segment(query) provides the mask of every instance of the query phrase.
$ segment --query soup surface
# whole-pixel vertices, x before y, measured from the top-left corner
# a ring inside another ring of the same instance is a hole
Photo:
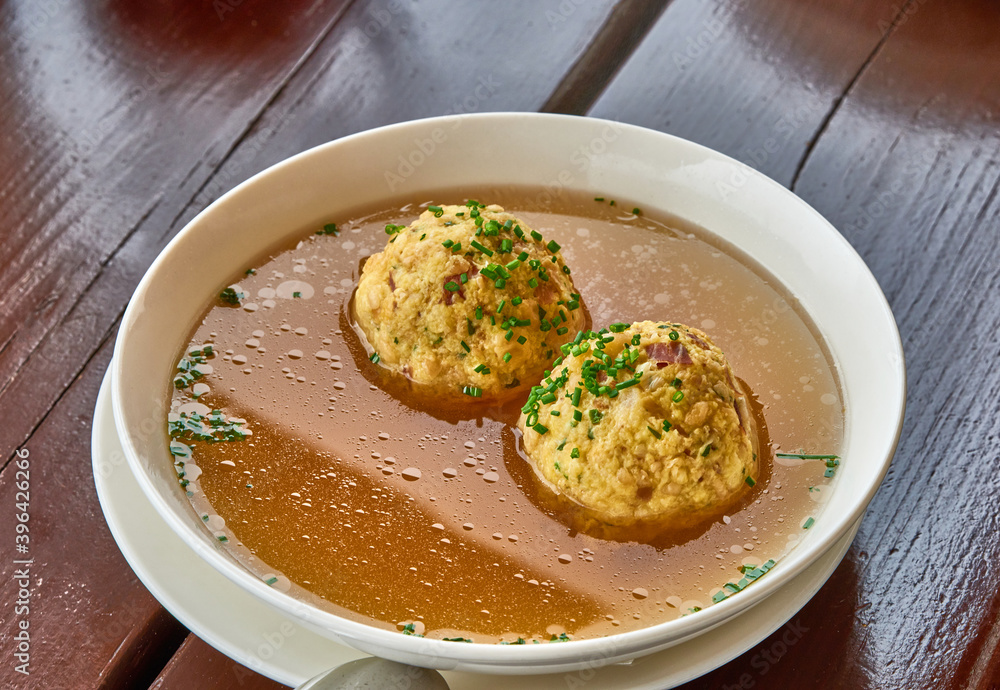
[[[843,407],[833,366],[814,331],[774,280],[734,249],[676,219],[629,212],[633,205],[571,194],[548,200],[533,189],[453,190],[385,210],[361,209],[331,227],[308,229],[294,245],[281,248],[239,277],[226,300],[213,300],[180,359],[180,380],[172,393],[170,423],[179,476],[206,525],[232,553],[271,586],[306,597],[345,617],[409,634],[509,643],[599,636],[652,625],[700,610],[750,584],[762,571],[749,569],[780,558],[802,538],[820,511],[833,471],[823,459],[775,457],[773,452],[837,453],[842,439]],[[363,260],[386,245],[385,224],[409,224],[428,203],[461,203],[469,197],[501,205],[559,244],[596,330],[618,321],[660,320],[686,323],[709,332],[756,397],[764,472],[739,507],[692,531],[669,535],[652,542],[606,540],[573,531],[555,514],[519,450],[514,428],[522,399],[500,406],[446,404],[421,396],[374,364],[351,323],[350,302]]]

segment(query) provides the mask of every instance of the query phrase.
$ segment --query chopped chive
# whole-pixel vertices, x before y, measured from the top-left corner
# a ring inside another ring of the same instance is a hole
[[[494,252],[477,241],[473,239],[470,243],[472,247],[480,251],[488,256],[493,256]]]
[[[603,197],[595,197],[594,200],[598,202],[602,202],[606,199]]]
[[[575,447],[571,450],[570,455],[570,457],[575,459],[580,457],[579,448]]]
[[[427,209],[433,213],[435,217],[442,217],[444,210],[439,206],[429,205]]]
[[[508,329],[504,336],[506,341],[510,341],[513,337],[513,331]]]
[[[520,305],[523,301],[522,297],[518,296],[515,296],[512,300],[512,304],[515,306]]]
[[[501,278],[496,280],[494,284],[495,288],[499,289],[503,289],[505,287],[506,283],[505,279]]]
[[[679,336],[678,332],[674,330],[673,330],[669,332],[668,337],[671,341],[677,341],[679,337]]]
[[[301,298],[302,294],[300,293],[302,292],[296,291],[294,292],[293,293],[293,298]]]
[[[500,253],[508,253],[512,250],[513,246],[512,240],[506,238],[501,240],[500,247]]]
[[[376,363],[380,362],[380,357],[377,352],[373,352],[370,356],[369,358],[371,362]]]
[[[478,387],[472,386],[462,386],[462,393],[471,397],[475,397],[477,398],[482,396],[482,389]]]
[[[613,333],[622,333],[628,328],[628,324],[617,322],[619,323],[614,323],[609,326],[609,330]]]
[[[563,335],[567,333],[568,332],[568,328],[566,327],[557,328],[557,330],[556,331],[558,335]]]
[[[548,432],[548,428],[540,423],[535,423],[532,427],[536,432],[542,435]]]
[[[603,416],[602,413],[595,409],[591,409],[588,412],[592,424],[596,425],[599,424]]]
[[[752,477],[748,476],[745,478],[745,482],[748,486],[752,487],[755,486],[756,482]]]
[[[454,240],[450,239],[447,239],[442,242],[442,246],[446,247],[446,248],[450,247],[454,244]]]
[[[678,403],[683,400],[685,394],[681,391],[676,391],[672,396],[672,401],[676,403]]]
[[[273,576],[265,580],[265,584],[270,585],[277,583],[278,579],[277,577]]]
[[[558,252],[561,247],[558,243],[551,239],[546,246],[549,251],[553,253]]]
[[[710,444],[707,444],[703,450],[701,454],[702,457],[707,457],[709,454],[712,448]]]
[[[662,426],[664,432],[668,432],[670,429],[672,425],[670,421],[666,420],[664,420]]]
[[[682,381],[678,378],[676,378],[672,381],[671,386],[675,388],[680,388],[682,384]]]
[[[462,339],[461,344],[462,348],[467,352],[471,352],[470,346],[463,340]]]
[[[803,523],[802,528],[804,529],[808,529],[812,527],[815,522],[814,517],[810,517]]]
[[[460,285],[452,281],[448,281],[443,287],[450,292],[456,292],[460,289]]]
[[[660,439],[662,438],[662,434],[651,426],[647,425],[647,429],[653,434],[655,438]]]
[[[482,307],[478,305],[475,311],[475,315],[477,319],[481,319],[483,318],[483,314]]]
[[[544,238],[541,234],[534,230],[533,229],[530,233],[531,237],[536,241],[540,241]]]
[[[451,248],[451,252],[455,253],[459,252],[462,248],[462,246],[460,242],[456,242]]]
[[[641,215],[641,210],[637,207],[635,208],[633,208],[632,213],[635,215]]]
[[[551,410],[550,413],[551,416],[557,416],[555,417],[561,416],[561,412],[558,410]]]
[[[538,281],[537,279],[533,277],[528,281],[528,285],[532,288],[536,288],[538,285]]]
[[[221,291],[219,297],[224,302],[231,305],[238,306],[240,302],[245,296],[243,293],[238,293],[235,289],[228,287]]]

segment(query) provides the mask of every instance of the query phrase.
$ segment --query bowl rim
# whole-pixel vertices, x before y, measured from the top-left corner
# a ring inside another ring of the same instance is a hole
[[[171,529],[228,579],[284,613],[349,644],[354,640],[388,650],[403,647],[404,653],[430,657],[439,662],[470,661],[501,667],[528,664],[535,670],[585,659],[608,659],[607,647],[615,649],[614,658],[629,658],[669,646],[722,623],[744,609],[759,603],[834,545],[847,529],[861,518],[886,475],[901,434],[906,402],[906,378],[902,342],[890,307],[874,276],[855,249],[823,216],[788,189],[745,164],[699,144],[663,132],[609,120],[568,115],[515,112],[499,112],[441,116],[401,122],[352,134],[314,147],[280,161],[245,180],[201,211],[163,248],[139,282],[122,318],[112,360],[112,401],[115,420],[127,460],[146,496]],[[860,270],[886,324],[895,365],[892,374],[898,385],[886,395],[894,403],[885,415],[894,423],[893,433],[870,459],[881,463],[875,479],[854,501],[852,511],[834,516],[838,526],[827,535],[791,550],[772,571],[773,575],[691,617],[662,622],[639,629],[596,638],[573,640],[572,644],[512,645],[486,644],[462,644],[399,634],[321,610],[272,588],[219,553],[200,546],[188,524],[175,514],[152,477],[144,471],[139,451],[125,421],[123,382],[125,377],[123,352],[128,345],[127,335],[140,314],[142,298],[180,243],[190,234],[197,232],[204,219],[225,203],[250,192],[267,180],[314,157],[330,155],[341,147],[399,131],[419,132],[443,124],[454,126],[454,122],[469,122],[491,127],[523,127],[543,122],[570,127],[610,125],[643,136],[657,137],[692,154],[698,160],[712,160],[738,167],[814,218],[816,230],[847,249]],[[687,627],[696,628],[690,635],[669,636],[670,632]]]

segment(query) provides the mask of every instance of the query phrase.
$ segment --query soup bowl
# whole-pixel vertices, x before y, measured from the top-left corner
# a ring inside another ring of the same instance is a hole
[[[903,421],[905,376],[900,338],[887,302],[863,260],[823,217],[788,190],[740,162],[693,143],[655,131],[604,120],[553,115],[498,113],[432,118],[374,129],[324,144],[276,164],[230,191],[199,214],[170,242],[143,277],[123,317],[112,364],[112,398],[115,423],[131,470],[156,511],[197,555],[248,593],[324,636],[372,654],[418,666],[508,674],[557,672],[632,659],[678,644],[726,622],[766,599],[832,548],[860,520],[889,466]],[[276,590],[242,565],[206,528],[177,480],[166,431],[166,411],[177,359],[210,296],[218,293],[229,278],[302,231],[350,209],[405,195],[415,199],[447,188],[529,185],[544,195],[570,190],[628,199],[647,209],[671,214],[703,227],[745,253],[778,280],[817,327],[835,365],[844,402],[845,428],[841,465],[819,519],[792,550],[765,576],[744,590],[693,615],[618,634],[560,644],[523,645],[463,644],[404,635],[337,616],[307,597]]]

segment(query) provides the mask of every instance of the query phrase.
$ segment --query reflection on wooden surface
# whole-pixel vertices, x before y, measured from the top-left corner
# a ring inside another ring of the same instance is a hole
[[[1000,685],[998,541],[997,419],[1000,258],[998,243],[1000,8],[987,0],[911,1],[676,0],[662,5],[628,0],[617,5],[571,2],[459,4],[438,0],[269,3],[245,0],[71,3],[10,0],[0,4],[0,201],[0,390],[1,506],[14,511],[14,449],[31,451],[32,654],[30,679],[0,666],[2,685],[20,687],[278,687],[227,660],[185,631],[150,597],[121,557],[104,524],[89,475],[89,420],[119,318],[136,283],[159,250],[196,212],[249,175],[306,147],[373,126],[437,114],[499,110],[558,110],[618,119],[684,136],[738,158],[790,187],[833,222],[868,262],[890,301],[903,337],[909,372],[909,409],[897,457],[845,561],[815,599],[767,641],[687,687],[990,688]],[[0,588],[4,607],[15,600],[13,531],[7,531]],[[15,632],[9,615],[0,626],[8,642]]]

